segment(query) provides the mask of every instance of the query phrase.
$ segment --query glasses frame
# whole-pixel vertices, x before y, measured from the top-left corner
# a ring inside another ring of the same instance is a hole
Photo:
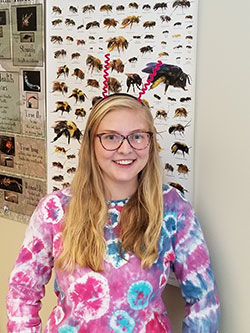
[[[119,149],[125,140],[128,142],[132,149],[139,150],[143,150],[147,148],[150,144],[153,136],[153,133],[148,131],[142,131],[138,132],[132,133],[126,136],[122,135],[118,133],[102,133],[96,134],[96,137],[98,137],[103,148],[108,151],[115,151]],[[147,145],[143,148],[138,148],[140,149],[133,147],[133,146],[129,140],[129,137],[134,134],[138,134],[136,133],[145,133],[149,134],[149,141]],[[105,148],[102,142],[102,136],[106,134],[114,134],[119,135],[122,139],[118,147],[114,149],[109,149]]]

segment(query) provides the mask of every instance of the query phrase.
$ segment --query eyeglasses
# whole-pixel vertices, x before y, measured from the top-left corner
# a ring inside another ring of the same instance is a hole
[[[146,149],[150,143],[152,138],[153,134],[152,132],[136,132],[126,136],[116,133],[104,133],[96,134],[97,138],[98,137],[103,148],[108,151],[114,151],[119,149],[125,140],[127,140],[129,144],[133,149],[140,150]]]

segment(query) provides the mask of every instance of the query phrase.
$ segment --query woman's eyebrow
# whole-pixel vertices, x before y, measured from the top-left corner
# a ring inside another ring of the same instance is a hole
[[[109,129],[105,130],[105,129],[100,132],[102,133],[114,133],[122,135],[124,135],[119,132],[120,131]],[[139,129],[135,129],[131,131],[126,135],[128,135],[139,132],[147,132],[148,130],[144,128],[145,129],[141,129],[141,128]]]

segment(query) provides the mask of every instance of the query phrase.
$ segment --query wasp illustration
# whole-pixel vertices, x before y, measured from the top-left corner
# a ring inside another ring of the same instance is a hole
[[[77,45],[85,45],[85,41],[81,39],[78,39],[77,41]]]
[[[67,36],[66,39],[67,41],[72,42],[74,41],[74,38],[71,36]]]
[[[86,58],[86,63],[89,67],[89,70],[91,70],[91,74],[95,68],[97,71],[101,71],[103,68],[103,66],[100,59],[95,57],[91,55],[88,55],[87,60]]]
[[[179,142],[175,142],[171,147],[171,151],[174,155],[179,151],[181,151],[183,155],[184,158],[186,152],[186,154],[189,154],[189,147],[184,143]]]
[[[57,91],[62,93],[63,95],[68,92],[68,87],[65,82],[61,82],[55,81],[54,83],[53,81],[52,92],[56,92]]]
[[[138,74],[134,73],[126,73],[127,79],[126,83],[127,87],[127,92],[129,91],[131,86],[132,86],[134,93],[135,91],[135,85],[138,89],[142,88],[140,87],[142,84],[142,79]]]
[[[60,44],[63,42],[63,38],[60,36],[54,35],[52,36],[51,37],[51,42],[55,44],[57,43]]]
[[[172,6],[173,7],[180,7],[185,8],[186,6],[186,8],[190,7],[191,3],[190,5],[190,1],[184,0],[178,0],[174,2]]]
[[[117,36],[119,37],[114,37],[107,40],[108,44],[107,47],[110,52],[114,50],[116,48],[120,54],[120,50],[124,51],[124,50],[128,48],[128,42],[125,37],[121,36]]]
[[[145,35],[144,39],[154,39],[155,36],[151,34],[146,34],[148,35]]]
[[[120,5],[116,7],[116,10],[119,11],[124,11],[125,9],[126,8],[122,5]]]
[[[184,135],[185,129],[187,127],[190,125],[190,120],[184,127],[182,124],[178,124],[170,126],[169,130],[169,134],[173,134],[175,135],[177,131],[180,135]]]
[[[161,15],[160,17],[163,23],[164,22],[170,22],[171,21],[171,17],[166,15]]]
[[[177,164],[178,167],[177,170],[179,174],[183,174],[185,175],[189,173],[190,171],[187,165],[183,164]]]
[[[110,92],[117,93],[121,91],[121,84],[117,79],[113,77],[109,77],[108,80],[108,91]]]
[[[123,73],[124,71],[124,65],[121,59],[119,58],[117,59],[115,59],[110,62],[109,66],[111,69],[112,72],[114,70],[117,71],[117,73]]]
[[[154,10],[163,9],[161,10],[167,9],[167,3],[163,2],[159,3],[156,3],[153,8]]]
[[[131,8],[133,8],[138,9],[139,7],[139,6],[136,2],[132,2],[130,3],[129,3],[128,7]]]
[[[95,10],[95,6],[91,5],[87,5],[83,7],[83,13],[90,12],[94,12]]]
[[[77,120],[79,116],[80,117],[82,118],[86,116],[86,110],[83,108],[77,108],[75,111],[76,118]]]
[[[106,18],[108,19],[104,19],[103,23],[106,28],[107,26],[108,30],[110,27],[114,27],[115,29],[116,25],[117,27],[118,21],[113,18]]]
[[[161,109],[159,110],[157,110],[156,115],[155,117],[159,119],[161,119],[163,117],[165,120],[168,116],[168,114],[165,110]]]
[[[75,26],[75,21],[72,19],[66,18],[65,21],[65,25],[68,26]]]
[[[106,11],[107,13],[112,12],[112,5],[108,4],[104,4],[106,5],[102,5],[100,8],[101,13],[102,12]]]
[[[52,8],[52,12],[56,14],[62,14],[62,11],[60,7],[58,6],[53,6]]]
[[[164,169],[170,172],[173,172],[174,170],[173,166],[169,163],[165,163],[165,165]]]
[[[123,29],[127,27],[127,26],[131,26],[129,27],[132,28],[133,24],[136,23],[138,24],[140,21],[139,16],[130,16],[126,17],[125,19],[123,19],[121,24],[122,26],[121,28]]]
[[[93,21],[86,24],[86,30],[87,30],[94,27],[100,27],[100,26],[99,22],[95,21]]]
[[[164,92],[165,94],[169,86],[172,86],[178,88],[182,88],[183,90],[187,90],[186,87],[187,83],[191,84],[190,83],[189,75],[183,72],[181,68],[177,66],[173,65],[166,64],[162,64],[156,75],[153,80],[150,89],[152,89],[156,87],[161,83],[165,83],[165,88]],[[146,68],[143,69],[142,72],[149,73],[151,74],[153,71],[154,66],[155,67],[156,63],[148,63]]]
[[[185,189],[181,184],[174,182],[169,182],[168,184],[173,187],[177,189],[178,190],[183,194],[186,192],[187,192],[189,191]]]
[[[138,61],[138,58],[137,57],[133,57],[127,60],[131,63],[134,63]]]
[[[64,101],[57,101],[56,104],[56,110],[52,112],[56,112],[61,111],[61,115],[63,115],[64,111],[65,112],[69,113],[71,111],[71,107],[68,102]]]
[[[81,131],[79,130],[77,126],[73,121],[68,121],[64,120],[62,121],[57,121],[55,122],[54,131],[56,135],[52,142],[54,142],[60,138],[63,134],[68,140],[68,144],[70,144],[70,139],[73,138],[78,140],[79,143],[82,135]]]
[[[69,8],[69,11],[75,14],[75,13],[79,12],[78,11],[77,7],[75,7],[71,5]]]
[[[80,69],[79,68],[75,68],[73,73],[72,76],[76,76],[75,77],[80,79],[83,80],[85,76],[84,72]]]
[[[54,176],[53,175],[52,180],[59,182],[64,180],[64,179],[63,175],[56,175],[58,176]]]
[[[57,79],[62,75],[63,75],[65,76],[63,77],[68,76],[69,72],[69,69],[67,65],[63,65],[65,66],[60,66],[57,71]]]
[[[59,169],[63,169],[63,164],[60,162],[54,162],[56,161],[52,162],[52,166],[55,167],[57,167]]]
[[[181,103],[191,101],[191,97],[183,97],[179,99],[181,100],[180,101]]]
[[[183,117],[186,118],[188,114],[187,110],[186,109],[182,107],[183,108],[178,108],[176,109],[174,114],[174,118],[179,117],[179,118]]]
[[[95,79],[88,79],[87,82],[87,86],[90,86],[95,88],[99,88],[99,82]]]
[[[8,189],[12,188],[12,190],[17,192],[22,193],[22,179],[18,180],[12,177],[6,177],[1,175],[0,182],[1,188]]]
[[[87,97],[83,91],[77,88],[76,87],[73,91],[72,89],[72,93],[69,97],[69,98],[74,97],[76,101],[76,104],[78,101],[83,102],[84,102],[86,97]]]
[[[75,154],[69,154],[71,155],[67,155],[67,159],[72,159],[76,158]]]
[[[58,50],[54,52],[54,58],[65,57],[67,53],[66,54],[66,50],[62,49],[60,50]]]
[[[156,24],[156,22],[151,20],[147,21],[146,20],[143,24],[143,27],[146,28],[150,28],[155,26]]]
[[[141,47],[140,50],[140,51],[142,54],[149,53],[153,52],[153,47],[152,47],[148,45],[148,46]]]
[[[78,59],[80,57],[80,53],[78,52],[73,53],[71,55],[71,59],[73,60],[74,59]]]
[[[145,4],[145,6],[144,4],[142,8],[143,10],[147,10],[151,9],[151,6],[149,4]]]
[[[62,19],[56,19],[51,22],[53,26],[56,26],[62,23]]]
[[[68,168],[67,171],[68,174],[71,174],[76,172],[76,168],[74,167],[70,167],[72,168]]]
[[[169,55],[168,53],[164,51],[165,52],[161,52],[157,55],[160,57],[170,56]]]

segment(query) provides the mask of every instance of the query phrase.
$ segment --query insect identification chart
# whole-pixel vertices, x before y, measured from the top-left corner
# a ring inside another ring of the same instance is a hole
[[[92,106],[92,101],[95,96],[102,96],[105,87],[108,93],[125,92],[139,97],[148,104],[153,115],[158,133],[157,136],[164,174],[164,182],[179,189],[192,202],[193,186],[193,138],[195,81],[197,18],[198,1],[179,0],[164,2],[151,1],[143,2],[116,1],[112,2],[94,1],[90,2],[74,1],[65,1],[61,2],[50,0],[47,6],[47,56],[48,71],[47,75],[48,149],[48,190],[51,191],[63,188],[69,185],[76,170],[78,154],[85,123]],[[158,64],[158,70],[149,85],[148,79]],[[108,73],[107,87],[103,86],[104,72]]]
[[[45,85],[44,42],[43,29],[44,25],[42,20],[44,11],[42,1],[0,1],[0,56],[1,60],[0,69],[0,204],[0,215],[21,222],[27,223],[41,197],[47,193],[46,183],[46,158],[45,149],[46,145],[45,130]]]

